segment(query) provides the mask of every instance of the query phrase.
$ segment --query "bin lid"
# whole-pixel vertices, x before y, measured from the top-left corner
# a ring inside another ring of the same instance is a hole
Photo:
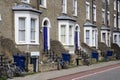
[[[31,56],[40,56],[40,52],[31,52]]]

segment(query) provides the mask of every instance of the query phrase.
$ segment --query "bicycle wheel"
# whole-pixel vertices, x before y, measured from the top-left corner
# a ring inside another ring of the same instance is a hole
[[[23,71],[22,72],[22,68],[21,70],[18,66],[16,66],[15,71],[16,76],[21,76]]]
[[[7,72],[7,77],[9,78],[13,78],[14,76],[14,74],[12,70],[10,69],[8,69]]]

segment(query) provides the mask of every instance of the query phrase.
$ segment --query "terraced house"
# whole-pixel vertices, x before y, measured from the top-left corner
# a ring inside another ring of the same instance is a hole
[[[52,41],[56,41],[60,42],[63,46],[70,54],[74,54],[76,50],[80,49],[84,51],[89,53],[89,51],[87,51],[87,48],[93,48],[97,51],[101,46],[98,44],[101,43],[107,46],[107,47],[111,47],[111,43],[116,43],[120,48],[120,1],[118,0],[9,0],[0,0],[0,33],[3,37],[11,39],[15,43],[15,47],[19,49],[21,51],[33,53],[37,53],[38,54],[43,52],[44,51],[53,50],[55,51],[57,49],[51,48],[52,43],[50,42]]]
[[[43,11],[42,12],[41,17],[42,20],[40,20],[41,26],[43,31],[43,35],[44,39],[43,38],[44,44],[44,51],[45,49],[49,50],[50,48],[50,39],[60,41],[69,52],[69,53],[74,54],[74,51],[77,49],[83,49],[84,44],[82,47],[81,43],[85,43],[86,44],[90,47],[94,47],[95,49],[99,49],[99,42],[101,42],[108,46],[106,47],[111,47],[111,43],[116,43],[118,46],[120,38],[118,36],[120,35],[119,32],[119,22],[120,24],[119,17],[119,8],[120,2],[116,0],[98,0],[100,1],[94,0],[55,0],[50,2],[45,0],[40,0],[40,5],[39,10]],[[117,30],[114,29],[115,25],[116,25]],[[116,14],[116,18],[115,16]],[[86,51],[85,49],[84,51]]]

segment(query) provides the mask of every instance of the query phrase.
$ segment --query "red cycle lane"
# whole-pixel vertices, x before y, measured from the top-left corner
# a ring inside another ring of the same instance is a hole
[[[117,68],[120,68],[120,64],[116,64],[108,66],[107,66],[95,69],[90,70],[77,73],[64,76],[59,77],[52,79],[49,80],[80,80],[82,78],[90,76],[104,72],[110,70]]]

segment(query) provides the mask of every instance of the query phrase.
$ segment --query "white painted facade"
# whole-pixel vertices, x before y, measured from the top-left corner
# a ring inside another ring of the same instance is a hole
[[[39,45],[39,13],[36,13],[28,11],[14,11],[14,18],[15,32],[15,40],[16,44],[32,44]],[[19,39],[17,38],[19,38],[18,34],[19,36],[18,32],[19,26],[19,18],[25,18],[25,41],[19,41]],[[35,41],[33,44],[30,40],[30,33],[31,19],[35,19],[35,32],[36,30],[35,35]]]
[[[109,48],[111,45],[111,38],[110,40],[111,36],[111,32],[107,30],[101,30],[101,42],[105,43]],[[103,36],[103,34],[104,34],[104,35]]]
[[[78,33],[80,32],[80,28],[78,24],[74,25],[76,24],[72,21],[66,20],[62,20],[58,21],[58,31],[59,29],[58,33],[58,37],[59,35],[58,39],[64,46],[69,52],[71,54],[73,54],[75,50],[75,40],[74,42],[75,36],[75,26],[78,26]],[[65,34],[66,34],[65,38],[65,42],[62,42],[61,37],[61,26],[64,25],[65,25]],[[80,47],[80,34],[78,34],[78,43],[78,47]],[[70,30],[70,26],[72,26],[71,33]],[[71,36],[70,37],[70,35],[71,35]]]
[[[48,45],[48,50],[50,50],[50,32],[51,24],[49,18],[45,17],[42,22],[42,28],[42,30],[44,26],[45,27],[47,27],[48,34],[47,32],[48,37],[47,41]],[[47,25],[44,25],[44,22],[47,21]],[[42,31],[42,35],[43,34],[43,30]]]
[[[114,32],[113,35],[113,43],[116,43],[120,48],[120,33],[118,32]]]
[[[98,45],[98,32],[97,28],[92,27],[90,26],[86,26],[88,27],[84,27],[84,44],[85,42],[88,46],[92,47],[96,47],[97,49]],[[87,34],[89,34],[88,38],[89,36],[89,42],[87,42],[87,38],[86,40]],[[86,31],[89,31],[89,33],[86,33]]]

